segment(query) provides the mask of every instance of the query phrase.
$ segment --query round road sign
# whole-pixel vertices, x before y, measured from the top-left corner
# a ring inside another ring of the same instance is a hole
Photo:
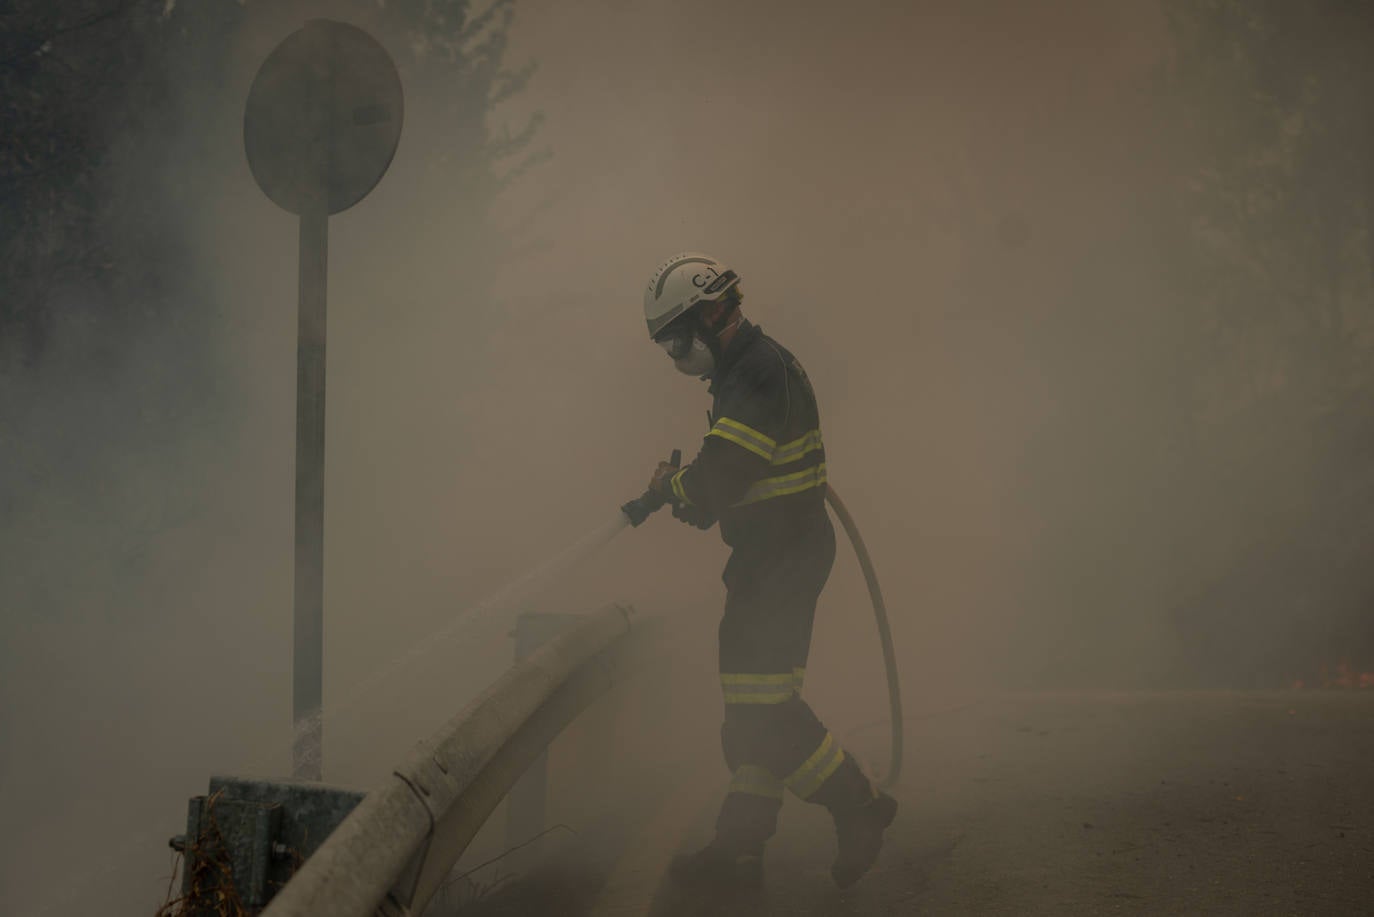
[[[282,41],[266,59],[256,75],[248,97],[244,121],[244,143],[250,169],[266,196],[283,208],[298,215],[323,203],[330,214],[341,212],[364,198],[384,175],[397,148],[403,119],[403,95],[399,76],[390,55],[374,38],[355,26],[323,19],[311,21]]]

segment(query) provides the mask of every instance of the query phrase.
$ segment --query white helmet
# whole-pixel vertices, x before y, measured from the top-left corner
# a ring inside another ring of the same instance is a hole
[[[738,275],[710,256],[697,252],[682,252],[665,261],[655,272],[649,282],[644,295],[644,311],[650,337],[655,338],[670,323],[699,302],[714,302],[739,283]]]

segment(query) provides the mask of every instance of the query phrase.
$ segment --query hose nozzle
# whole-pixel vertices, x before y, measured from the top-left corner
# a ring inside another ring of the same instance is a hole
[[[668,502],[668,497],[660,492],[650,489],[640,496],[624,504],[621,509],[633,527],[638,527],[651,515]],[[682,454],[680,449],[674,449],[669,463],[675,467],[681,467]]]

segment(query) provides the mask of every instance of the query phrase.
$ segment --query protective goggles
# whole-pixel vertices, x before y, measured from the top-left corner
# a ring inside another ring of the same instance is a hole
[[[686,323],[676,322],[661,332],[654,340],[674,361],[683,360],[688,356],[692,349],[696,331]]]

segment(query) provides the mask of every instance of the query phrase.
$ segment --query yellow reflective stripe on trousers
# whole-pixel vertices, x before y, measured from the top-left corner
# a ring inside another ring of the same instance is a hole
[[[770,462],[777,447],[775,440],[740,422],[728,417],[722,417],[717,420],[707,435],[719,437],[738,445]]]
[[[692,505],[690,500],[686,496],[682,483],[682,478],[685,474],[687,469],[685,467],[683,470],[676,473],[670,479],[671,490],[678,500],[687,505]]]
[[[801,459],[811,452],[823,448],[820,430],[816,428],[798,439],[777,447],[771,460],[771,464],[775,466],[781,466]]]
[[[774,673],[760,674],[738,673],[721,673],[720,678],[725,704],[778,704],[786,701],[793,695],[795,688],[795,677],[793,673]]]
[[[807,799],[816,793],[830,776],[838,769],[844,758],[844,751],[828,731],[824,740],[811,756],[795,771],[784,780],[785,785],[801,798]]]
[[[783,797],[784,786],[781,780],[766,768],[755,765],[743,765],[733,774],[728,793],[741,793],[779,800]]]
[[[825,462],[812,468],[786,475],[761,479],[749,488],[740,502],[735,506],[741,506],[765,500],[797,493],[827,484],[827,474]]]

